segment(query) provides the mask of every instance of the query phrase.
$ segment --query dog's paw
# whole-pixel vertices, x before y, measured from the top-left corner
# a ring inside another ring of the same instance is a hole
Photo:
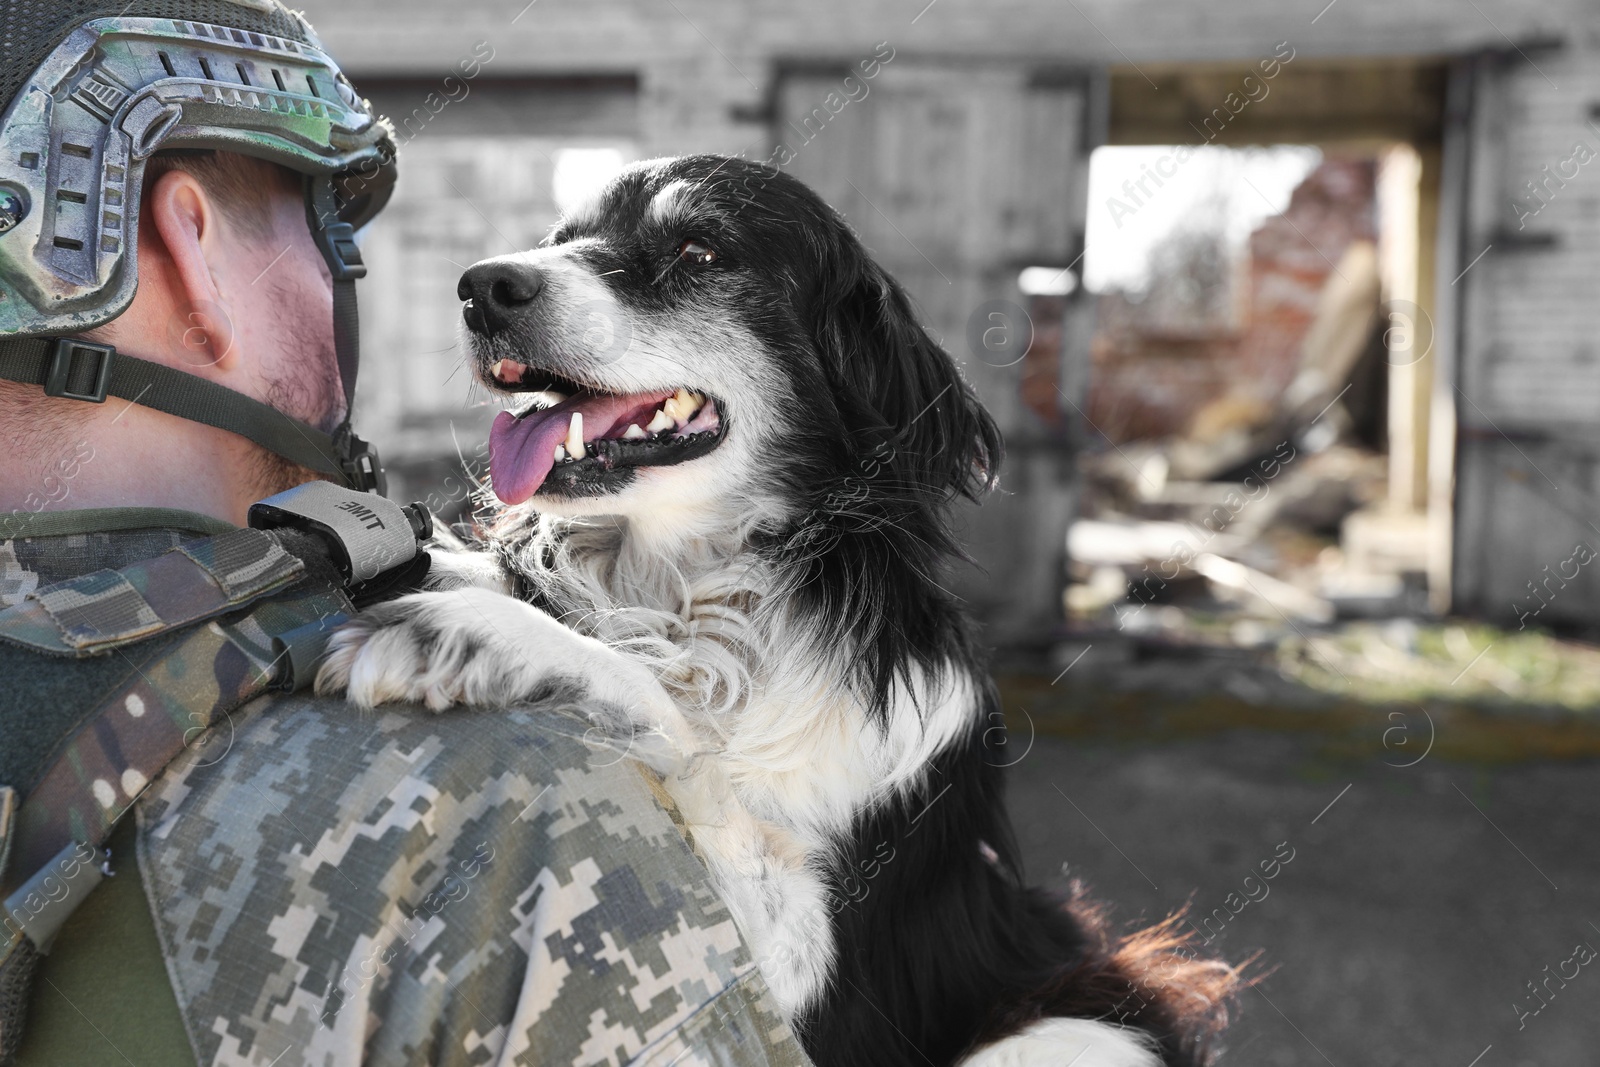
[[[589,637],[575,633],[545,613],[520,601],[481,588],[409,595],[369,609],[334,633],[315,683],[319,694],[344,693],[350,702],[366,709],[389,703],[421,704],[437,712],[455,706],[500,708],[540,697],[557,696],[582,708],[594,725],[594,742],[642,759],[664,773],[680,772],[697,748],[692,733],[673,701],[648,669]]]
[[[367,610],[334,633],[315,682],[319,694],[344,693],[357,707],[370,708],[389,703],[415,703],[436,711],[463,704],[503,706],[518,697],[509,690],[507,672],[497,668],[512,658],[512,638],[499,634],[468,591],[412,594]]]

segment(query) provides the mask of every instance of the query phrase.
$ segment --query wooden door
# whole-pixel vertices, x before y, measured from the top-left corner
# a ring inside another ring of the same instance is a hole
[[[847,68],[792,69],[781,75],[772,135],[793,154],[786,170],[808,183],[847,217],[872,253],[908,287],[930,332],[956,357],[1005,432],[1009,453],[1000,493],[965,518],[967,544],[984,571],[951,575],[960,593],[988,624],[990,639],[1001,644],[1045,642],[1060,618],[1066,529],[1071,517],[1075,483],[1073,434],[1088,362],[1091,304],[1081,291],[1065,301],[1033,301],[1018,289],[1018,275],[1025,266],[1079,267],[1085,219],[1089,152],[1098,142],[1096,77],[1042,73],[1022,67],[923,60],[901,55],[884,64],[870,81]],[[1038,363],[1044,358],[1042,391]]]

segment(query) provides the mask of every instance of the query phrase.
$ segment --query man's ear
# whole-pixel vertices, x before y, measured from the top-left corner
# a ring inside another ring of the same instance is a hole
[[[929,335],[917,319],[905,290],[860,248],[847,247],[831,293],[824,296],[818,345],[833,366],[828,368],[836,403],[848,428],[866,435],[853,443],[858,456],[877,453],[887,462],[890,453],[902,488],[945,496],[960,494],[975,498],[996,483],[1004,446],[998,429],[951,357]]]
[[[206,367],[228,368],[236,358],[233,324],[211,263],[225,252],[226,243],[218,207],[201,183],[185,171],[173,170],[159,176],[146,194],[143,226],[153,226],[161,242],[166,278],[171,289],[172,321],[167,324],[167,347],[181,356],[190,371]]]

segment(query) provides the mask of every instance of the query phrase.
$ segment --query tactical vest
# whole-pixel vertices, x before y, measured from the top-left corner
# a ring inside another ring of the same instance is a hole
[[[0,678],[44,671],[50,696],[33,710],[53,717],[55,745],[33,755],[19,781],[0,783],[0,1035],[0,1066],[8,1062],[19,1047],[35,970],[57,931],[108,872],[105,842],[153,781],[188,748],[205,744],[215,723],[263,692],[300,689],[311,682],[329,635],[358,608],[418,586],[429,565],[420,546],[433,532],[427,512],[317,481],[252,507],[251,527],[192,542],[119,570],[101,570],[37,590],[19,605],[0,612]]]

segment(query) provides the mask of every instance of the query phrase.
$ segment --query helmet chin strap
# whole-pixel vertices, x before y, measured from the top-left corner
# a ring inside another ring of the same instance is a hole
[[[305,180],[308,225],[330,271],[333,288],[333,325],[336,357],[345,396],[345,418],[333,436],[343,458],[363,484],[350,484],[351,488],[377,491],[379,495],[386,495],[386,481],[377,452],[354,435],[351,424],[359,368],[360,350],[359,318],[355,282],[368,274],[351,223],[340,220],[338,198],[333,178],[308,175]]]
[[[40,386],[47,395],[96,404],[113,396],[184,419],[234,433],[294,463],[331,478],[350,489],[386,495],[386,479],[377,451],[353,433],[351,419],[359,359],[359,328],[355,282],[366,274],[351,224],[338,220],[338,203],[332,179],[325,176],[306,177],[307,222],[332,274],[335,350],[346,402],[344,420],[331,435],[254,399],[210,381],[117,351],[113,346],[60,337],[0,338],[0,379]]]

